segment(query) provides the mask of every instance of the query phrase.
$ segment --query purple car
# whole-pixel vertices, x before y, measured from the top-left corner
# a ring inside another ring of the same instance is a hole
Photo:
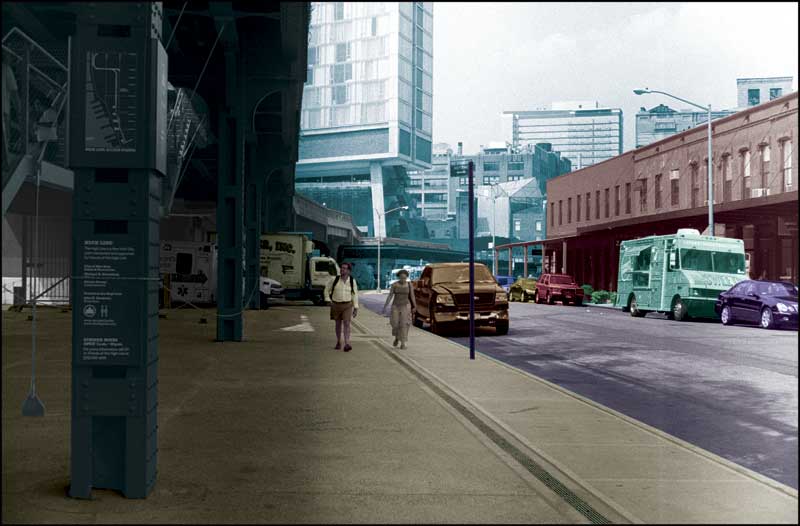
[[[798,327],[798,290],[796,285],[788,282],[777,281],[745,280],[735,285],[727,291],[720,294],[715,305],[715,309],[724,325],[730,325],[736,322],[757,323],[763,328],[768,329],[780,326]]]

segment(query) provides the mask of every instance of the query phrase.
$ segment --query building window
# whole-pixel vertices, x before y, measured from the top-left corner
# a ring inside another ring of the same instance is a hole
[[[342,2],[335,2],[334,5],[334,20],[343,20],[344,16],[344,3]]]
[[[464,186],[468,185],[468,177],[459,177],[459,184],[460,186]]]
[[[670,180],[671,202],[671,206],[679,206],[679,192],[680,188],[679,183],[679,169],[674,169],[670,171]]]
[[[542,229],[542,225],[541,221],[536,221],[535,226],[535,228],[537,232],[541,232]]]
[[[595,218],[598,219],[600,218],[600,192],[601,191],[597,190],[595,196]]]
[[[307,67],[307,76],[305,84],[308,85],[313,85],[314,81],[313,76],[314,70],[312,66]]]
[[[336,44],[336,62],[345,62],[351,58],[351,42],[343,43]]]
[[[554,203],[551,203],[550,210],[550,223],[551,227],[555,227],[554,216],[554,212],[555,208]]]
[[[646,212],[647,208],[647,179],[643,177],[640,181],[640,212]]]
[[[690,207],[693,208],[699,206],[699,197],[700,193],[699,178],[699,168],[697,163],[692,163],[690,168],[691,172],[691,188]]]
[[[572,197],[568,198],[567,216],[567,220],[568,224],[571,224],[572,214]]]
[[[520,180],[524,178],[524,176],[520,174],[515,174],[517,175],[509,175],[508,177],[508,181],[515,181]]]
[[[770,100],[772,100],[781,96],[782,96],[782,88],[770,88],[769,91],[769,96]]]
[[[499,171],[500,167],[498,162],[490,162],[484,161],[483,164],[483,170],[486,171]]]
[[[347,103],[348,99],[348,91],[346,85],[333,86],[333,104],[343,104]]]
[[[581,196],[579,193],[576,198],[576,222],[580,222],[581,218]]]
[[[763,145],[761,148],[761,187],[763,192],[768,188],[769,180],[769,172],[770,158],[771,154],[769,145]]]
[[[521,230],[521,220],[519,219],[515,219],[514,222],[514,228],[515,232],[520,232]]]
[[[495,175],[491,176],[484,176],[483,179],[483,184],[485,185],[498,184],[500,179],[500,175]]]
[[[748,106],[752,106],[760,104],[760,89],[748,89]]]
[[[620,212],[620,202],[621,198],[620,193],[620,186],[616,184],[615,189],[615,216],[619,216]]]
[[[655,174],[655,207],[656,210],[660,209],[662,205],[662,201],[661,184],[662,174]]]
[[[723,191],[723,202],[730,202],[732,199],[732,175],[730,167],[730,154],[725,154],[722,158],[722,169]]]
[[[318,63],[318,48],[316,47],[309,47],[308,50],[308,65],[314,65]]]
[[[562,212],[562,200],[559,200],[558,205],[558,223],[560,227],[562,224],[562,217],[563,219]]]
[[[585,196],[585,203],[586,207],[585,216],[586,221],[590,221],[590,192],[587,192]]]
[[[781,152],[782,166],[781,168],[783,176],[783,191],[787,192],[793,190],[792,161],[792,143],[791,139],[786,139],[780,143],[781,147]]]
[[[509,162],[508,165],[508,170],[511,171],[522,171],[524,168],[524,162]]]
[[[610,189],[606,188],[604,192],[605,202],[605,218],[609,218],[610,214]]]
[[[625,186],[625,213],[630,215],[631,211],[631,183],[626,183]]]
[[[377,28],[378,22],[377,17],[372,17],[371,22],[371,36],[376,36],[377,34]]]
[[[333,83],[335,84],[342,83],[353,79],[352,70],[352,63],[347,63],[345,64],[337,64],[333,66]]]
[[[742,190],[742,199],[746,199],[751,197],[751,169],[750,171],[751,155],[748,149],[741,154]]]

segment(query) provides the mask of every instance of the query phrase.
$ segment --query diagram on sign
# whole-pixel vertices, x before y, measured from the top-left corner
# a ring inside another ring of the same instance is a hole
[[[86,55],[86,91],[85,126],[85,151],[98,152],[136,152],[137,116],[137,54],[132,52],[110,51],[88,51]]]

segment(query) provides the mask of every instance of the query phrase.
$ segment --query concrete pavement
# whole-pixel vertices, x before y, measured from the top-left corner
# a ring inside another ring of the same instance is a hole
[[[76,501],[63,496],[69,480],[70,315],[56,311],[39,313],[39,396],[47,406],[44,419],[22,418],[19,409],[27,393],[30,365],[30,324],[26,313],[3,312],[3,522],[327,522],[545,522],[556,523],[597,522],[794,523],[797,519],[797,492],[534,377],[479,354],[472,362],[465,347],[413,328],[409,350],[392,349],[388,320],[362,308],[355,322],[352,353],[333,352],[332,326],[325,308],[289,305],[245,313],[245,343],[215,343],[214,311],[172,310],[160,324],[159,476],[154,492],[144,501],[131,501],[109,491],[95,490],[95,501]],[[202,315],[212,323],[198,324]]]

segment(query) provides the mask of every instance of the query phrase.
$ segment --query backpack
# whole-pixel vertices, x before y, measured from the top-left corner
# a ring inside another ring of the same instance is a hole
[[[338,275],[337,275],[334,280],[331,289],[331,294],[332,294],[339,280],[340,276]],[[354,280],[352,276],[350,276],[351,294],[351,295],[355,295],[354,290],[353,282]]]

